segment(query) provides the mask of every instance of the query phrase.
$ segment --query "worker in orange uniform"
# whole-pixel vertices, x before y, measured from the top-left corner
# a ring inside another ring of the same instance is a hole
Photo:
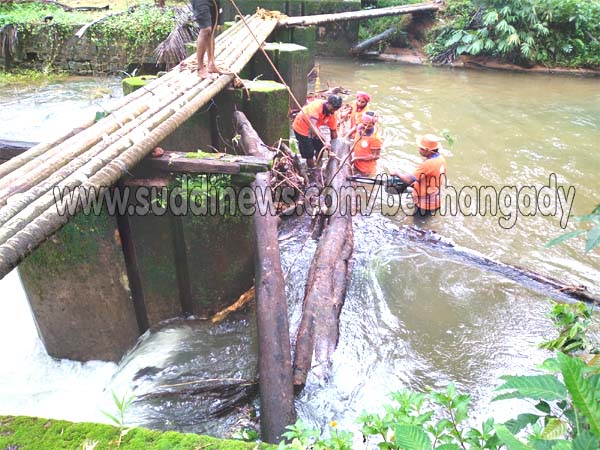
[[[316,167],[315,157],[318,156],[323,148],[331,149],[330,144],[323,143],[316,131],[322,126],[328,126],[331,133],[331,140],[337,139],[337,119],[335,113],[342,105],[342,100],[340,96],[336,95],[330,95],[326,101],[319,99],[313,101],[303,107],[296,117],[293,123],[293,128],[299,147],[302,157],[306,159],[308,168],[312,168]]]
[[[442,138],[436,136],[432,134],[428,134],[421,136],[417,136],[416,143],[419,149],[419,153],[425,160],[418,166],[413,174],[408,174],[395,171],[391,171],[391,175],[396,175],[406,184],[412,186],[413,190],[413,198],[415,202],[415,215],[425,216],[432,215],[440,208],[441,190],[443,179],[446,175],[446,163],[445,159],[439,152],[441,145]]]
[[[355,171],[361,175],[372,176],[377,173],[377,161],[380,157],[382,145],[383,143],[376,130],[377,116],[373,111],[366,111],[362,114],[361,123],[355,129],[351,129],[348,135],[354,134],[353,156],[351,162]]]
[[[369,94],[363,91],[358,91],[356,94],[356,100],[352,103],[351,108],[350,118],[351,122],[351,127],[361,124],[361,119],[363,114],[367,109],[368,103],[372,100]]]

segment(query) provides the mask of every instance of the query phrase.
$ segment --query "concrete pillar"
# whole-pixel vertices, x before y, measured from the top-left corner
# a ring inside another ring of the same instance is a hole
[[[168,150],[190,152],[201,150],[207,150],[207,145],[213,145],[210,107],[207,107],[202,110],[198,111],[158,145]],[[122,83],[124,94],[126,95],[150,82],[153,78],[149,76],[125,78]],[[200,148],[201,142],[205,148]]]
[[[104,212],[99,215],[88,215],[80,214],[43,244],[18,267],[40,336],[49,355],[59,358],[66,358],[81,361],[95,360],[118,361],[135,342],[140,333],[129,288],[129,282],[121,247],[121,241],[115,218]]]
[[[267,54],[301,105],[306,101],[307,89],[307,76],[313,66],[314,58],[310,54],[307,48],[293,43],[267,43],[264,47]],[[253,78],[259,78],[263,80],[269,80],[280,81],[272,67],[262,53],[258,53],[252,60],[252,64]]]
[[[144,303],[146,316],[146,323],[148,327],[156,326],[159,322],[183,315],[182,296],[177,270],[178,264],[175,246],[175,237],[172,214],[167,210],[165,214],[159,213],[155,215],[153,208],[148,208],[148,213],[144,215],[144,208],[139,208],[140,213],[123,218],[128,221],[129,237],[132,247],[133,253],[131,262],[140,282],[139,301]],[[159,192],[168,186],[170,178],[139,179],[135,178],[125,182],[125,187],[130,189],[129,205],[138,206],[146,206],[134,202],[139,194],[143,194],[147,200],[152,200],[146,195],[152,190]]]

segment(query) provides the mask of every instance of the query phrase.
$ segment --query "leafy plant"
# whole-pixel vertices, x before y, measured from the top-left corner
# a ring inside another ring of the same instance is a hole
[[[549,247],[556,245],[565,241],[582,235],[587,233],[585,247],[586,254],[600,244],[600,203],[593,210],[590,214],[582,216],[575,217],[574,221],[581,223],[586,223],[592,226],[588,229],[580,229],[570,232],[565,233],[550,241],[544,246]]]
[[[111,420],[114,424],[120,428],[123,428],[125,425],[125,415],[127,410],[131,405],[135,399],[135,395],[129,395],[125,392],[120,399],[113,390],[112,395],[114,403],[118,411],[118,415],[116,416],[104,411],[101,412]]]
[[[118,411],[118,415],[116,416],[109,413],[105,411],[101,411],[104,415],[110,419],[120,430],[119,438],[118,440],[117,447],[120,447],[123,437],[133,428],[125,428],[125,415],[128,409],[134,401],[135,397],[134,395],[129,395],[125,392],[120,399],[113,390],[112,395],[114,403]]]
[[[570,353],[587,350],[591,352],[595,350],[587,337],[587,331],[591,321],[592,309],[583,303],[569,304],[554,303],[552,310],[549,314],[559,332],[559,336],[556,338],[541,344],[540,347],[546,349],[560,351],[564,353]]]

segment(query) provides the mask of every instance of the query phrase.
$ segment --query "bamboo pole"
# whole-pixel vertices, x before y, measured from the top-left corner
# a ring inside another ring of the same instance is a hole
[[[21,167],[14,169],[11,173],[0,179],[0,205],[5,204],[6,200],[11,194],[25,190],[41,180],[50,173],[67,163],[69,159],[78,156],[86,150],[100,141],[101,137],[112,134],[120,129],[123,124],[145,111],[153,101],[154,97],[160,90],[171,89],[174,74],[165,79],[169,83],[156,83],[160,80],[153,81],[154,87],[149,96],[136,96],[136,100],[142,97],[146,100],[142,104],[127,102],[120,108],[103,120],[85,130],[84,134],[79,134],[53,148],[48,148],[34,160],[27,161]],[[221,43],[225,42],[230,44],[234,42],[232,36],[242,29],[242,25],[234,26],[234,32],[219,41]],[[221,45],[218,49],[219,55],[227,50],[230,45]],[[134,92],[144,91],[141,89]]]
[[[67,201],[68,205],[79,211],[91,201],[82,194],[85,190],[96,189],[101,195],[110,186],[116,182],[125,172],[136,164],[159,142],[171,133],[194,113],[231,82],[234,76],[230,74],[223,74],[206,88],[171,116],[109,163],[82,184],[84,190],[76,190],[71,198]],[[48,237],[59,229],[71,219],[69,214],[59,214],[54,204],[5,242],[0,244],[0,278],[4,276]],[[248,47],[234,53],[236,60],[231,66],[232,72],[239,72],[251,58],[258,48],[258,44],[248,38],[249,43]],[[255,31],[260,42],[264,41],[277,25],[275,20],[266,20],[256,27]]]
[[[198,77],[188,71],[188,78],[181,85],[178,90],[170,93],[171,95],[161,100],[156,93],[154,106],[121,128],[111,135],[106,137],[100,142],[93,146],[83,154],[69,162],[57,171],[57,166],[45,169],[43,173],[46,178],[38,184],[32,186],[32,182],[10,187],[10,194],[24,190],[18,188],[30,188],[27,192],[20,195],[14,195],[15,199],[11,199],[10,203],[0,209],[0,226],[4,225],[11,218],[36,199],[40,197],[82,166],[92,158],[97,157],[100,152],[109,147],[135,128],[142,125],[145,120],[158,113],[170,103],[174,102],[198,82]],[[223,48],[227,48],[227,44],[234,42],[235,36],[226,42]],[[99,157],[103,159],[114,157],[114,153]],[[204,87],[210,83],[206,81],[198,85]],[[10,230],[5,230],[6,235],[10,235]],[[23,215],[19,220],[26,220]],[[69,183],[69,187],[74,186]]]
[[[87,120],[77,127],[74,128],[65,134],[50,142],[44,142],[37,145],[21,155],[0,166],[0,182],[4,182],[3,178],[10,173],[28,163],[39,156],[56,147],[97,123],[95,120]],[[109,112],[115,114],[124,107],[128,105],[133,105],[139,102],[148,102],[155,94],[155,90],[175,85],[181,65],[179,65],[162,77],[152,81],[147,85],[122,98]],[[221,44],[226,41],[232,41],[235,37],[243,28],[243,23],[240,21],[235,23],[232,27],[216,39],[216,58],[229,47]],[[188,64],[195,61],[195,54],[184,60],[184,64]],[[69,145],[72,145],[74,141],[69,141]],[[94,133],[101,132],[98,128]]]
[[[354,11],[332,14],[326,14],[307,16],[290,17],[279,22],[279,26],[291,27],[296,26],[309,26],[335,22],[366,19],[395,15],[410,14],[425,12],[434,12],[439,10],[439,5],[432,3],[422,3],[420,4],[415,4],[373,9],[369,10]]]
[[[1,210],[2,214],[1,219],[12,219],[4,222],[0,232],[0,242],[4,242],[15,234],[35,218],[45,212],[55,201],[54,192],[49,190],[56,186],[61,193],[65,188],[72,189],[80,185],[103,167],[107,162],[117,157],[135,143],[132,139],[140,140],[170,117],[183,105],[189,102],[211,83],[211,80],[202,80],[181,98],[169,101],[168,104],[162,104],[155,108],[146,120],[137,119],[131,123],[131,131],[135,131],[135,139],[130,134],[126,134],[103,151],[92,156],[89,161],[74,161],[70,164],[78,169],[74,171],[66,167],[39,185],[33,188],[31,192]],[[238,53],[232,53],[226,62],[233,63],[237,60],[239,53],[244,51],[243,47],[238,47]],[[13,217],[10,215],[20,208],[21,212]],[[64,171],[70,171],[70,176],[64,178]],[[59,183],[55,182],[59,177],[65,180]],[[196,75],[192,75],[197,83],[198,79]],[[46,193],[38,196],[42,192]]]

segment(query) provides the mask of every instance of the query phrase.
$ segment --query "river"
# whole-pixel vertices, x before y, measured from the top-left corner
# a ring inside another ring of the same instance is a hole
[[[384,142],[381,167],[411,169],[420,161],[414,143],[416,134],[446,132],[455,142],[444,146],[449,182],[457,192],[473,193],[471,186],[492,186],[504,203],[514,191],[518,197],[496,214],[478,215],[464,205],[462,214],[435,217],[419,227],[430,228],[457,246],[575,284],[583,284],[600,294],[600,255],[597,249],[585,255],[581,239],[546,249],[543,244],[574,227],[572,219],[564,231],[559,224],[571,214],[584,215],[600,202],[600,153],[600,85],[597,79],[435,68],[320,58],[319,87],[335,86],[368,91],[373,97],[372,108],[379,112]],[[377,211],[370,216],[356,218],[352,279],[341,319],[341,336],[327,380],[311,379],[295,404],[301,419],[322,428],[335,419],[341,428],[357,430],[355,421],[362,410],[380,411],[390,391],[406,388],[422,391],[429,387],[439,389],[451,382],[473,397],[475,417],[510,418],[512,403],[489,403],[500,375],[529,373],[550,354],[537,348],[539,343],[555,334],[546,315],[550,306],[545,294],[452,257],[448,252],[402,239],[402,227],[413,224],[413,219],[402,213],[385,217]],[[252,312],[240,313],[216,328],[197,321],[174,321],[159,332],[143,336],[134,350],[119,365],[97,362],[83,364],[49,358],[40,342],[17,276],[14,272],[0,282],[0,337],[5,343],[0,350],[0,414],[24,414],[80,420],[108,421],[101,410],[114,412],[110,393],[132,391],[139,396],[165,384],[208,378],[253,378],[256,374],[256,333]],[[36,90],[0,88],[0,137],[36,141],[53,134],[83,112],[109,106],[118,88],[116,80],[76,80],[65,86],[41,87]],[[226,434],[228,429],[246,421],[249,413],[245,408],[219,421],[202,419],[200,400],[188,398],[136,402],[128,413],[129,422],[158,428]],[[293,223],[285,223],[281,231],[281,248],[293,331],[299,322],[305,276],[315,244]],[[557,214],[525,216],[517,213],[533,211],[523,203],[519,212],[515,200],[527,201],[522,186],[534,186],[537,193],[544,185],[576,189],[572,205],[553,199]]]

